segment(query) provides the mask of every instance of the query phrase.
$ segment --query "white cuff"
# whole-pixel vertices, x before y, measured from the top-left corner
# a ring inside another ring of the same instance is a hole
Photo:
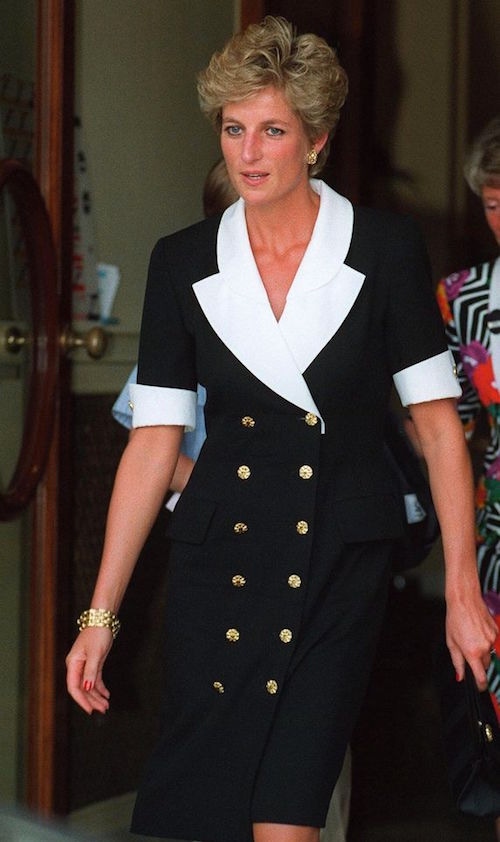
[[[170,425],[178,425],[183,426],[186,432],[194,430],[196,425],[196,404],[197,398],[196,391],[138,384],[130,384],[130,407],[133,413],[132,422],[132,428],[147,426]]]
[[[439,399],[452,397],[457,398],[461,396],[461,388],[458,381],[453,356],[449,350],[441,353],[406,368],[394,374],[393,380],[403,406]]]

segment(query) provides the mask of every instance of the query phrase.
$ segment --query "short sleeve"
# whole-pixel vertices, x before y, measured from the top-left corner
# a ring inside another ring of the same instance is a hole
[[[194,337],[187,324],[186,299],[181,303],[181,278],[177,277],[177,288],[174,288],[174,273],[177,268],[169,263],[167,256],[167,237],[157,243],[151,255],[142,317],[138,361],[137,384],[130,387],[131,401],[133,405],[133,426],[172,424],[184,426],[186,430],[194,429],[196,421],[196,375]]]
[[[443,324],[433,289],[428,255],[418,227],[409,217],[401,217],[391,232],[392,247],[387,246],[384,262],[384,268],[390,279],[388,290],[386,340],[393,379],[403,405],[450,397],[457,398],[461,393],[452,356],[448,350]]]

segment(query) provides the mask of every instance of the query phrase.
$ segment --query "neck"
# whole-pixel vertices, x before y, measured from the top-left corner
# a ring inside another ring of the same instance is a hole
[[[299,197],[289,198],[280,203],[279,207],[275,204],[259,206],[245,205],[245,213],[247,226],[251,243],[263,246],[274,243],[278,234],[281,244],[299,239],[310,239],[319,211],[320,199],[317,193],[308,185],[307,193]]]

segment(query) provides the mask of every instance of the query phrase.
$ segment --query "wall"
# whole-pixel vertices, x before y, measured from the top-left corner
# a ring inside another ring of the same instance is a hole
[[[139,327],[147,265],[150,251],[157,238],[202,218],[201,191],[205,174],[218,155],[218,141],[208,122],[199,112],[195,84],[196,73],[204,67],[213,51],[221,46],[234,30],[235,0],[145,0],[139,3],[134,0],[77,0],[76,71],[76,111],[80,116],[89,169],[94,211],[97,258],[104,262],[119,265],[121,281],[113,312],[120,322],[115,333],[135,335]],[[77,367],[74,388],[85,391],[92,385],[99,390],[97,367],[91,367],[88,373]],[[124,370],[117,370],[115,379],[103,372],[105,388],[120,388]],[[82,369],[90,366],[82,358]]]
[[[435,276],[440,276],[450,257],[450,219],[464,212],[464,186],[460,168],[466,141],[464,126],[467,119],[467,86],[468,82],[467,37],[468,1],[464,0],[443,0],[439,4],[429,0],[421,0],[418,4],[408,0],[377,0],[378,12],[375,25],[374,48],[376,54],[373,111],[377,175],[376,188],[373,192],[373,203],[384,202],[416,216],[423,228],[431,256]]]
[[[500,98],[500,61],[498,48],[500,27],[500,4],[494,0],[424,0],[377,0],[374,46],[376,57],[375,101],[373,111],[379,156],[384,158],[380,181],[382,191],[387,191],[392,203],[415,214],[422,225],[431,256],[435,278],[483,255],[494,245],[492,239],[486,230],[480,204],[467,188],[463,175],[463,166],[469,142],[497,111]]]

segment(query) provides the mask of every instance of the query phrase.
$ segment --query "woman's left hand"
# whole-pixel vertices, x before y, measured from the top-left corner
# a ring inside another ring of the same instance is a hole
[[[465,596],[447,595],[446,635],[447,643],[459,682],[463,679],[465,660],[469,664],[479,689],[484,691],[487,687],[486,671],[491,659],[491,654],[498,632],[496,622],[489,612],[483,600],[479,591]]]

